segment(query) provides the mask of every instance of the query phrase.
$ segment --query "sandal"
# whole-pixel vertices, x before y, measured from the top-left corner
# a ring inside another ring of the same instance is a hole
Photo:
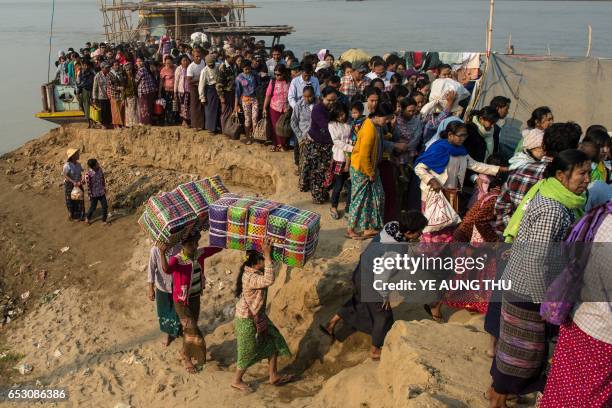
[[[231,384],[231,387],[235,389],[236,390],[246,393],[252,393],[253,391],[252,387],[248,384],[245,383],[244,386],[240,385]]]
[[[346,233],[344,236],[346,237],[344,238],[355,240],[361,241],[367,239],[363,237],[363,236],[355,234],[355,235],[350,234]]]
[[[275,382],[269,383],[272,385],[277,386],[281,386],[289,383],[295,380],[296,377],[293,375],[286,375],[279,377]]]
[[[433,313],[429,304],[425,304],[423,307],[426,312],[432,319],[438,323],[443,323],[444,321],[443,316],[441,315],[433,315]]]
[[[338,220],[340,217],[337,210],[338,209],[330,208],[330,214],[333,220]]]

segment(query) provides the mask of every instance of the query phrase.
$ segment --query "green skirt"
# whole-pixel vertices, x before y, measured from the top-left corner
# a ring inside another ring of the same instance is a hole
[[[234,321],[235,331],[237,342],[237,368],[243,370],[264,359],[270,358],[272,355],[277,354],[281,356],[291,356],[289,349],[282,335],[270,320],[269,323],[269,334],[263,342],[259,343],[256,340],[256,328],[253,319],[235,317]]]
[[[159,320],[160,330],[174,337],[180,337],[182,330],[182,328],[180,320],[174,308],[172,293],[163,292],[156,288],[155,293],[157,312]]]

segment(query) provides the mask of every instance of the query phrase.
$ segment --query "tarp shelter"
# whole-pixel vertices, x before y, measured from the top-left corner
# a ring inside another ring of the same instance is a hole
[[[600,124],[612,130],[612,60],[593,58],[570,58],[539,56],[504,55],[492,54],[487,73],[481,83],[481,91],[476,105],[477,109],[487,105],[494,96],[501,95],[511,99],[510,111],[502,131],[501,146],[502,153],[509,155],[514,149],[521,136],[520,131],[527,127],[526,123],[534,109],[540,106],[548,106],[552,111],[556,122],[572,121],[578,123],[584,132],[589,125]]]

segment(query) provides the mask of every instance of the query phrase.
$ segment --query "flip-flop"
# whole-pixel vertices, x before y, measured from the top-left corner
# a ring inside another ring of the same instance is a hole
[[[285,375],[280,377],[276,382],[270,384],[276,386],[281,386],[289,383],[295,380],[296,377],[294,375],[288,374],[290,375]]]
[[[320,331],[325,335],[331,338],[333,342],[335,339],[335,337],[332,331],[331,334],[324,325],[320,324],[319,327]]]
[[[432,312],[431,307],[427,304],[426,304],[423,306],[428,315],[435,321],[438,323],[443,323],[443,316],[439,315],[440,316],[434,316]]]
[[[336,220],[340,219],[340,217],[337,211],[338,210],[334,211],[330,208],[329,213],[330,211],[330,217],[331,215],[332,219]]]
[[[236,390],[239,391],[243,392],[248,394],[253,392],[253,391],[252,387],[248,384],[246,384],[246,388],[244,388],[231,384],[231,387]]]

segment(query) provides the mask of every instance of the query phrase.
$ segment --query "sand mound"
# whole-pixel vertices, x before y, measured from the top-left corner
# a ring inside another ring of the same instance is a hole
[[[292,154],[272,153],[260,145],[246,146],[221,137],[179,128],[140,128],[118,131],[102,131],[72,127],[53,131],[0,159],[0,195],[5,204],[0,211],[0,233],[2,249],[2,290],[24,311],[23,317],[4,326],[0,346],[25,356],[21,361],[33,365],[33,372],[22,376],[13,371],[2,380],[68,387],[71,397],[70,406],[115,406],[118,402],[137,407],[181,403],[186,406],[327,406],[463,406],[479,406],[488,378],[489,361],[483,358],[485,334],[458,324],[437,325],[430,322],[397,322],[389,337],[380,363],[365,362],[370,339],[360,334],[332,344],[319,333],[318,326],[329,318],[350,292],[350,277],[364,244],[343,239],[345,222],[331,220],[325,207],[312,205],[309,193],[297,192]],[[266,384],[266,364],[255,365],[246,377],[255,383],[257,393],[241,395],[228,388],[235,362],[235,342],[232,324],[234,300],[232,293],[241,253],[226,250],[210,259],[205,267],[208,280],[199,323],[206,335],[210,361],[199,375],[188,375],[177,361],[178,343],[162,349],[153,303],[147,300],[144,281],[149,247],[136,223],[139,206],[153,193],[174,188],[179,182],[219,173],[232,191],[254,194],[323,213],[320,243],[315,258],[302,269],[282,267],[268,297],[270,317],[285,336],[294,356],[281,362],[284,369],[301,374],[301,380],[280,389]],[[67,146],[81,148],[83,161],[95,156],[105,168],[115,222],[109,229],[97,224],[87,227],[66,222],[61,187],[61,168]],[[420,305],[402,305],[394,311],[397,319],[412,320],[425,318]],[[41,284],[32,285],[41,269],[48,274]],[[32,291],[28,300],[14,299],[26,289]],[[27,268],[19,268],[23,256],[33,260]],[[472,317],[460,315],[452,319],[464,323]],[[57,251],[67,245],[71,250],[62,256]],[[482,327],[481,318],[473,324]]]

